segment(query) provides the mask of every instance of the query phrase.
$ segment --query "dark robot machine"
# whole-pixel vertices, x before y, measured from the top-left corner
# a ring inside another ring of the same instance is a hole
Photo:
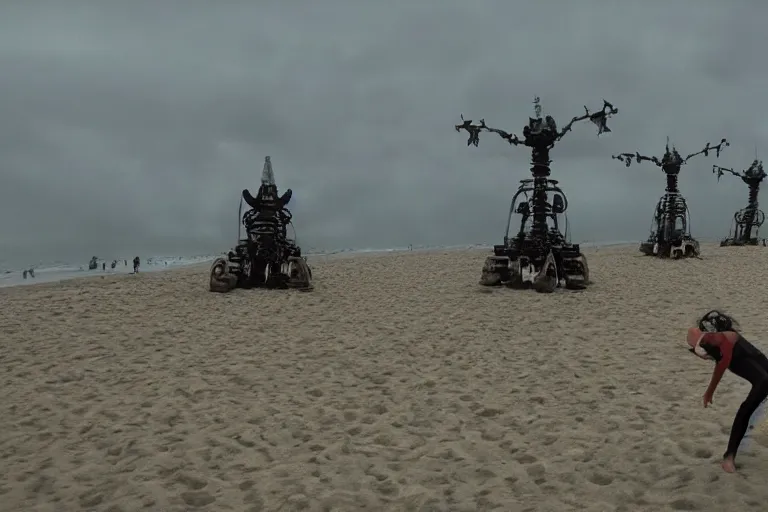
[[[718,180],[726,173],[739,177],[748,187],[748,201],[746,207],[736,212],[733,217],[733,226],[729,236],[721,241],[720,246],[730,246],[759,245],[759,229],[765,221],[765,215],[758,205],[758,197],[760,184],[767,176],[763,168],[762,161],[755,159],[748,169],[738,173],[732,169],[713,165],[713,172],[717,174]]]
[[[242,193],[238,218],[245,230],[245,238],[241,237],[241,229],[238,227],[238,242],[235,248],[229,252],[226,258],[221,257],[215,260],[211,268],[210,289],[215,292],[227,292],[237,287],[244,288],[262,287],[267,288],[295,288],[307,290],[311,289],[311,271],[296,242],[288,237],[287,229],[292,223],[291,213],[286,207],[292,196],[292,190],[288,189],[282,196],[278,196],[270,157],[266,156],[260,187],[255,198],[246,188]],[[251,208],[242,215],[243,201]]]
[[[598,135],[611,130],[605,125],[608,118],[619,111],[605,100],[602,110],[592,113],[585,107],[585,114],[574,118],[559,131],[553,117],[549,116],[542,118],[540,101],[537,97],[534,102],[536,118],[529,118],[528,125],[523,128],[523,139],[502,130],[488,127],[483,119],[476,125],[462,116],[463,123],[455,126],[457,131],[465,130],[469,133],[468,145],[478,146],[480,132],[495,132],[513,146],[522,145],[531,148],[532,178],[523,180],[512,200],[503,244],[494,246],[494,255],[487,258],[482,271],[480,284],[486,286],[506,285],[513,288],[533,287],[540,292],[552,292],[558,286],[573,289],[584,289],[589,282],[589,272],[586,258],[580,251],[579,244],[571,244],[568,238],[567,226],[565,235],[561,232],[558,217],[566,212],[568,203],[565,193],[558,187],[558,181],[548,178],[551,174],[549,152],[559,140],[572,129],[574,123],[588,119],[598,127]],[[509,236],[513,214],[521,215],[520,228],[516,236]],[[549,192],[553,194],[551,204],[548,197]],[[521,196],[525,197],[525,201],[517,202]]]
[[[671,258],[698,257],[700,253],[699,243],[691,234],[690,213],[685,199],[680,192],[678,184],[679,175],[682,166],[695,156],[702,154],[707,157],[710,151],[715,151],[717,157],[729,143],[723,138],[719,144],[713,146],[708,143],[702,150],[682,158],[674,146],[670,149],[668,138],[663,158],[642,156],[638,153],[622,153],[611,157],[621,161],[629,168],[634,158],[637,163],[648,161],[661,168],[666,175],[666,183],[665,193],[658,202],[654,211],[650,235],[648,239],[640,244],[639,251],[646,255],[664,258]]]

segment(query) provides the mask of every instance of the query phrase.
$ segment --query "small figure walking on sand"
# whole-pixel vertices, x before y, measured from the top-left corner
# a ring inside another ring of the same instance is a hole
[[[768,396],[768,358],[757,348],[745,339],[738,331],[738,324],[733,318],[717,310],[713,310],[704,315],[698,322],[698,327],[689,328],[687,338],[691,352],[703,359],[713,360],[717,362],[708,387],[703,397],[703,404],[705,408],[712,403],[715,390],[726,369],[749,382],[752,386],[746,398],[737,411],[732,425],[728,445],[721,466],[728,473],[736,472],[735,459],[738,448],[747,432],[751,418]]]
[[[106,269],[106,263],[104,262],[103,261],[102,266],[103,271],[107,270]]]
[[[137,255],[133,260],[134,273],[139,273],[140,259]]]
[[[25,270],[23,272],[23,279],[27,279],[28,272],[29,271]]]

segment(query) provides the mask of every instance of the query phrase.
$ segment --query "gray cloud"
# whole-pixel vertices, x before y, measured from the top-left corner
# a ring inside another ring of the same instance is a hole
[[[46,2],[15,0],[0,5],[0,259],[20,261],[219,251],[233,244],[239,190],[257,184],[264,155],[272,155],[279,188],[294,188],[294,214],[301,244],[318,248],[493,242],[501,239],[509,201],[520,179],[527,177],[527,152],[485,133],[478,148],[466,148],[466,136],[452,131],[460,113],[518,133],[532,112],[531,100],[536,94],[561,126],[586,105],[597,109],[605,97],[621,110],[609,124],[614,132],[599,138],[589,123],[578,125],[552,152],[553,172],[569,196],[573,237],[590,240],[638,239],[646,236],[653,206],[665,187],[662,173],[652,165],[626,167],[609,157],[624,150],[661,155],[667,134],[684,154],[726,137],[733,141],[718,163],[743,169],[768,137],[763,95],[768,79],[762,52],[768,41],[762,22],[768,15],[764,2],[695,0],[606,3],[595,1],[536,3],[521,8],[515,2],[438,0],[407,2],[210,1]],[[715,182],[712,157],[693,160],[681,174],[681,187],[691,206],[696,237],[719,237],[727,233],[731,213],[745,203],[746,187],[735,178]]]

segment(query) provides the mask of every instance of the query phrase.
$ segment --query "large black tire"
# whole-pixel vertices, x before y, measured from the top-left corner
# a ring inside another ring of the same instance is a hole
[[[540,293],[552,293],[558,285],[557,266],[554,256],[551,251],[550,251],[539,273],[533,280],[533,286],[536,291]],[[556,275],[550,275],[550,272],[554,273]]]
[[[540,293],[552,293],[556,288],[558,283],[556,277],[544,274],[540,274],[534,279],[533,286],[536,291]]]
[[[501,277],[498,273],[489,271],[484,268],[481,273],[481,277],[479,283],[482,286],[497,286],[501,285]]]
[[[251,258],[247,253],[243,259],[240,266],[241,271],[238,276],[238,286],[247,289],[264,286],[267,279],[267,262],[260,258]]]
[[[506,274],[502,276],[502,281],[505,286],[511,289],[520,290],[527,288],[527,284],[523,282],[523,279],[519,260],[512,260],[506,264]]]
[[[230,273],[229,272],[229,264],[226,259],[220,257],[215,260],[211,266],[209,288],[211,292],[224,293],[228,292],[235,288],[237,284],[237,277]]]
[[[590,275],[588,263],[586,256],[582,253],[579,253],[579,257],[580,257],[583,269],[583,273],[584,285],[588,285],[591,283],[590,279]]]
[[[481,273],[479,284],[483,286],[500,286],[509,273],[508,268],[509,261],[508,258],[501,256],[488,256],[485,261]]]
[[[252,283],[253,265],[250,256],[246,254],[243,258],[240,264],[240,271],[237,276],[237,286],[241,288],[248,289],[252,287]]]
[[[586,256],[582,253],[579,253],[578,258],[573,260],[573,265],[581,271],[577,274],[565,276],[566,288],[570,290],[584,290],[590,283],[590,278],[589,269]]]
[[[309,290],[313,288],[311,271],[304,258],[292,256],[288,258],[287,262],[289,263],[289,279],[287,285],[291,288],[305,290]]]
[[[654,243],[650,242],[642,242],[640,245],[639,249],[644,255],[653,256]]]

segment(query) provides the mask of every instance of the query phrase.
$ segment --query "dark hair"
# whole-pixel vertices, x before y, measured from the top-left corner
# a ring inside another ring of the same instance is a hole
[[[718,310],[711,310],[701,317],[701,318],[698,322],[699,329],[703,332],[716,332],[737,331],[739,326],[738,322],[732,317]]]

